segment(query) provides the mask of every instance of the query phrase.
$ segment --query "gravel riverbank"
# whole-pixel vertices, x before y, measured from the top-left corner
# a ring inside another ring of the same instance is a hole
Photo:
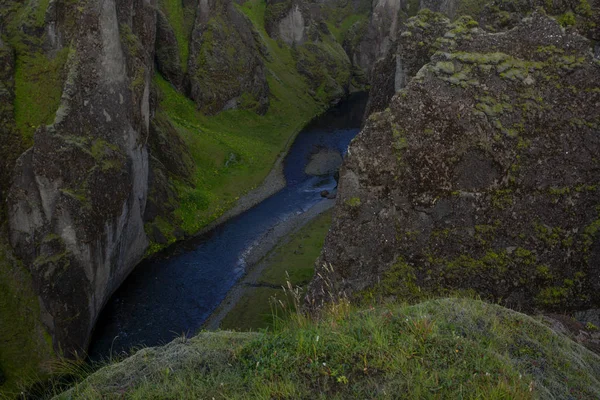
[[[268,260],[266,256],[278,245],[284,243],[291,235],[299,230],[322,213],[332,208],[335,203],[335,199],[325,199],[320,202],[304,213],[298,214],[286,220],[275,226],[267,232],[258,240],[258,244],[252,248],[245,258],[247,265],[246,273],[228,293],[226,297],[206,321],[202,329],[211,330],[219,329],[221,322],[247,292],[250,286],[256,284],[260,278],[263,271],[268,265]]]

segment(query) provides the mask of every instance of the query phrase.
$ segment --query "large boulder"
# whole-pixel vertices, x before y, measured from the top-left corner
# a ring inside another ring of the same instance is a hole
[[[188,71],[190,83],[190,96],[197,104],[198,108],[207,114],[215,114],[226,109],[243,108],[250,109],[260,114],[265,114],[269,106],[269,88],[266,77],[266,68],[261,55],[266,51],[259,36],[246,16],[238,11],[231,0],[199,1],[190,47],[190,56],[188,64]]]
[[[466,291],[521,309],[581,309],[600,304],[600,89],[600,65],[591,54],[589,41],[573,32],[567,32],[554,20],[537,12],[507,32],[491,34],[472,26],[455,26],[432,59],[393,100],[385,112],[373,114],[352,144],[340,173],[339,191],[334,221],[318,264],[319,271],[308,296],[318,304],[334,286],[351,294],[415,297]]]

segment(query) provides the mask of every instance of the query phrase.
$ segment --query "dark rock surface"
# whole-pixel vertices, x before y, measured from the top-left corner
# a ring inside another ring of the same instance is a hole
[[[573,32],[565,32],[555,20],[537,12],[508,32],[489,34],[466,20],[454,26],[430,62],[393,100],[386,111],[373,114],[351,147],[340,173],[339,195],[333,224],[317,267],[330,263],[335,271],[329,278],[340,288],[352,294],[395,296],[406,298],[466,291],[524,310],[538,309],[561,310],[589,308],[600,303],[600,160],[600,63],[592,58],[589,41]],[[326,296],[327,286],[319,277],[312,284],[310,297],[318,302]]]
[[[199,109],[208,114],[215,114],[223,110],[240,107],[254,110],[261,115],[267,112],[269,105],[269,89],[266,77],[266,70],[261,55],[262,45],[256,32],[247,17],[237,10],[231,0],[219,1],[199,1],[195,25],[190,46],[190,59],[188,65],[190,84],[190,96],[197,104]]]
[[[370,23],[377,27],[375,36],[372,26],[359,45],[369,49],[362,52],[356,50],[357,54],[362,56],[361,66],[367,70],[371,69],[371,87],[369,104],[366,111],[366,117],[373,112],[384,110],[394,94],[406,85],[422,66],[428,62],[432,54],[454,37],[455,33],[442,37],[451,22],[455,25],[464,25],[458,18],[468,14],[483,28],[490,32],[500,32],[512,29],[523,19],[539,8],[544,9],[570,31],[577,31],[594,42],[600,41],[600,0],[562,0],[550,2],[542,0],[492,0],[475,2],[466,0],[424,0],[419,3],[420,12],[416,16],[408,18],[418,11],[395,6],[400,9],[398,18],[392,19],[388,16],[378,23],[376,9]],[[382,47],[373,46],[373,42],[388,44]],[[382,2],[388,8],[393,6],[394,2]],[[458,29],[469,29],[467,25]],[[369,39],[372,35],[376,39]]]
[[[14,112],[15,84],[14,79],[15,57],[14,50],[0,38],[0,136],[2,139],[0,145],[0,195],[3,199],[10,183],[11,171],[17,157],[24,149],[21,139],[16,131],[14,116]]]
[[[150,115],[150,82],[153,75],[155,32],[155,3],[135,0],[117,2],[91,2],[77,9],[76,28],[72,37],[72,49],[67,64],[68,73],[63,92],[61,104],[52,125],[40,127],[35,133],[33,146],[18,159],[8,201],[8,211],[11,243],[16,253],[29,269],[42,306],[42,318],[54,340],[54,347],[68,355],[84,352],[96,318],[107,299],[142,257],[148,243],[144,232],[143,215],[147,196],[148,154],[144,143],[149,133]]]
[[[183,88],[184,73],[181,58],[179,52],[178,44],[174,30],[170,25],[164,13],[161,10],[157,11],[156,43],[155,47],[156,55],[156,62],[158,71],[170,82],[179,89]]]
[[[311,155],[310,159],[305,169],[305,173],[308,175],[318,176],[331,174],[338,170],[342,163],[342,155],[337,151],[326,149],[322,149]]]

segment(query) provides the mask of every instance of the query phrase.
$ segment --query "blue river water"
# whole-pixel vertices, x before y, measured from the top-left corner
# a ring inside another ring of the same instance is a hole
[[[247,211],[229,220],[208,233],[176,245],[162,255],[141,263],[117,290],[103,310],[97,323],[90,346],[89,353],[91,359],[99,359],[141,346],[153,346],[166,343],[178,336],[191,335],[198,331],[206,320],[244,273],[246,267],[245,256],[266,231],[291,216],[305,212],[322,200],[321,191],[334,189],[336,185],[333,175],[318,177],[308,176],[303,172],[311,154],[323,148],[334,149],[345,155],[349,143],[359,131],[366,98],[365,94],[355,95],[311,123],[297,136],[284,162],[284,169],[287,185],[284,189]]]

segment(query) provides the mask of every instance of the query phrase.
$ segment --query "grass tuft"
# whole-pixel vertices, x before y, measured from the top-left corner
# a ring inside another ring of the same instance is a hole
[[[303,316],[294,317],[271,333],[234,333],[230,332],[202,333],[190,340],[177,340],[164,347],[143,350],[121,362],[104,368],[59,397],[92,399],[117,397],[131,399],[154,398],[380,398],[433,399],[456,398],[479,399],[515,399],[558,398],[597,399],[600,395],[600,357],[529,316],[477,300],[448,298],[428,301],[415,305],[391,304],[384,306],[356,308],[344,301],[327,308],[318,320]]]

